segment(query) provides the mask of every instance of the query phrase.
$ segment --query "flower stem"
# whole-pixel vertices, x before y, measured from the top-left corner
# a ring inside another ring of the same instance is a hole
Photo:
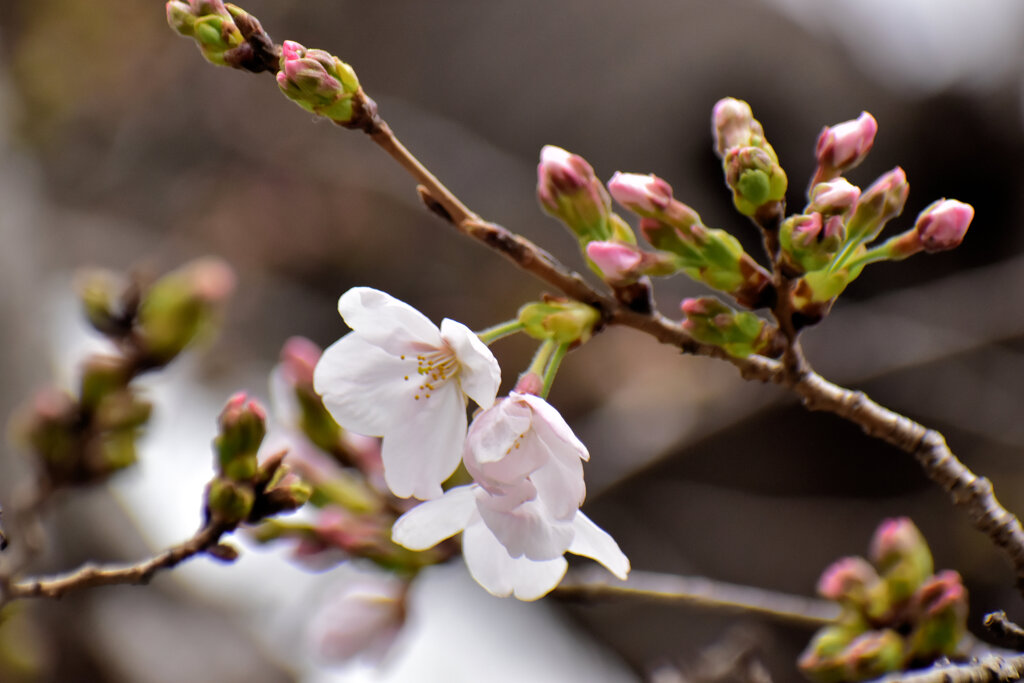
[[[485,329],[476,334],[487,346],[498,340],[516,333],[523,329],[524,325],[519,320],[510,320]]]
[[[554,340],[548,339],[543,342],[537,350],[528,369],[524,374],[534,374],[539,377],[545,377],[548,364],[550,357],[555,350],[557,344]]]
[[[861,268],[868,264],[880,261],[889,260],[891,256],[889,248],[889,243],[892,239],[877,247],[867,250],[860,256],[846,264],[850,270],[860,267]]]
[[[559,367],[568,350],[569,343],[561,343],[555,349],[544,371],[543,378],[543,387],[540,396],[545,399],[547,398]]]

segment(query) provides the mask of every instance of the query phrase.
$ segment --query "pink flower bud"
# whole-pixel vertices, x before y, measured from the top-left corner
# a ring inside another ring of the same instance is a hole
[[[796,217],[793,223],[792,232],[792,240],[794,244],[805,248],[815,242],[819,236],[823,226],[822,217],[820,213],[810,213],[812,214]]]
[[[861,193],[860,189],[843,178],[837,178],[830,181],[817,184],[812,189],[808,206],[806,213],[817,212],[827,216],[846,214],[856,205]]]
[[[673,197],[671,186],[665,181],[652,174],[648,175],[616,172],[607,185],[608,191],[617,202],[628,209],[642,215],[660,213],[668,207]]]
[[[206,257],[189,264],[187,273],[191,276],[193,290],[197,297],[208,304],[219,304],[225,301],[232,293],[236,284],[236,276],[230,266],[220,258]]]
[[[865,600],[867,588],[878,581],[878,576],[875,570],[867,561],[860,557],[846,557],[835,562],[826,569],[819,580],[817,587],[818,593],[826,599],[837,601],[850,601],[859,602]]]
[[[616,242],[596,241],[589,243],[586,248],[587,255],[598,267],[609,282],[619,282],[636,278],[636,268],[642,263],[643,257],[642,253],[634,247]]]
[[[955,200],[942,199],[932,203],[919,215],[915,226],[915,230],[925,251],[931,253],[952,249],[960,244],[966,233],[974,215],[974,210],[971,205]]]
[[[819,136],[816,146],[816,156],[820,167],[835,171],[832,175],[853,168],[862,162],[872,147],[877,130],[877,122],[869,113],[864,112],[855,120],[847,121],[833,126],[824,128]]]
[[[322,354],[320,347],[307,338],[299,336],[293,336],[286,341],[280,353],[281,369],[285,380],[293,386],[306,387],[312,390],[314,369]]]
[[[908,517],[886,519],[877,529],[870,545],[870,558],[883,574],[898,564],[908,562],[917,567],[921,581],[933,572],[932,558],[926,541],[921,533]]]
[[[581,157],[556,146],[548,145],[542,148],[538,170],[537,196],[544,210],[565,223],[581,240],[598,240],[611,238],[609,219],[611,212],[610,198],[588,162]]]
[[[904,172],[900,167],[896,167],[880,177],[862,193],[847,226],[850,239],[862,242],[868,242],[876,237],[887,222],[902,212],[909,193],[909,186]]]
[[[915,607],[923,617],[933,617],[948,609],[952,608],[956,612],[962,612],[965,619],[967,612],[967,592],[962,583],[959,573],[952,570],[944,570],[926,580],[915,595]]]
[[[724,98],[715,104],[712,114],[712,129],[715,139],[716,151],[720,157],[724,157],[726,152],[732,147],[748,145],[752,135],[763,136],[763,131],[759,123],[754,119],[750,105],[743,101],[733,98]]]

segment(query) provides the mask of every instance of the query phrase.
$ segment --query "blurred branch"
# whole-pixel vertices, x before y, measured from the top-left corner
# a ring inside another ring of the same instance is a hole
[[[574,571],[553,591],[558,597],[591,600],[631,597],[662,603],[691,605],[697,607],[745,612],[815,628],[834,621],[838,617],[839,609],[833,602],[780,593],[754,587],[732,584],[699,577],[690,577],[633,570],[626,582],[620,581],[600,570]]]
[[[207,552],[216,546],[223,535],[233,529],[234,525],[211,522],[205,525],[192,537],[186,541],[170,548],[151,558],[132,565],[112,566],[105,567],[92,565],[86,565],[69,573],[49,578],[23,580],[8,585],[0,598],[0,605],[17,599],[42,597],[49,598],[59,598],[69,592],[80,589],[100,586],[130,584],[147,584],[158,571],[174,568],[182,562],[197,555]]]
[[[998,611],[986,615],[983,624],[997,637],[1012,641],[1015,647],[1020,649],[1024,649],[1024,630],[1018,625],[1008,619],[1005,611]]]
[[[968,664],[956,665],[946,664],[919,672],[907,674],[897,673],[877,679],[872,683],[986,683],[996,681],[1019,681],[1024,674],[1024,655],[1009,657],[990,655]]]

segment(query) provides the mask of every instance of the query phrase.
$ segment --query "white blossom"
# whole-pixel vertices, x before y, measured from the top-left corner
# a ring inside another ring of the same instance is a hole
[[[360,434],[383,437],[382,454],[385,479],[390,489],[399,497],[434,498],[442,494],[441,483],[451,475],[458,465],[467,428],[467,397],[486,409],[492,405],[500,382],[500,371],[497,361],[486,346],[468,327],[449,319],[442,320],[440,329],[414,308],[378,290],[362,287],[348,290],[339,300],[339,312],[352,330],[325,351],[314,372],[314,385],[334,419],[344,428]]]

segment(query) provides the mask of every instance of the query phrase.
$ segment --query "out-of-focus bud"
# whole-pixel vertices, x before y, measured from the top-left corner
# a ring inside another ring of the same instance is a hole
[[[343,663],[358,657],[370,661],[380,661],[392,646],[405,622],[408,582],[391,573],[351,571],[333,592],[332,596],[310,620],[309,632],[319,657],[331,663]]]
[[[833,216],[823,221],[823,216],[818,213],[791,216],[782,223],[779,234],[780,245],[789,274],[796,275],[821,269],[828,265],[842,245],[845,237],[845,229],[840,216]]]
[[[204,57],[212,63],[225,66],[230,65],[226,55],[243,44],[245,40],[229,10],[231,6],[226,5],[220,0],[172,0],[166,3],[166,10],[168,25],[181,35],[195,39]]]
[[[563,222],[576,236],[582,245],[595,240],[610,240],[614,233],[610,222],[612,213],[610,197],[590,165],[581,157],[554,145],[547,145],[542,148],[538,168],[537,198],[545,212]]]
[[[942,199],[932,203],[920,213],[916,222],[915,229],[925,252],[932,253],[953,249],[961,243],[974,216],[974,209],[971,205],[955,200]]]
[[[615,242],[595,241],[589,243],[586,248],[587,257],[597,266],[605,280],[614,285],[628,284],[634,282],[643,275],[664,276],[673,274],[679,270],[676,260],[665,254],[647,252],[634,245]]]
[[[944,655],[951,656],[957,652],[958,646],[966,633],[966,621],[968,613],[968,597],[958,572],[946,569],[925,581],[914,595],[912,607],[916,625],[910,637],[910,651],[916,658],[929,659]]]
[[[301,107],[317,115],[323,116],[340,125],[353,124],[358,114],[357,105],[362,104],[363,97],[358,79],[352,67],[335,56],[323,50],[308,49],[293,40],[282,43],[280,69],[276,77],[279,87],[283,93]]]
[[[820,213],[826,217],[848,215],[856,204],[861,194],[860,188],[850,183],[843,178],[837,178],[832,180],[814,185],[810,194],[810,201],[804,213]]]
[[[592,335],[594,327],[600,320],[600,315],[595,309],[580,302],[557,299],[551,299],[546,301],[529,303],[520,308],[517,315],[518,319],[524,326],[524,332],[539,340],[551,339],[559,343],[585,343]]]
[[[80,385],[80,402],[84,410],[93,411],[109,396],[114,393],[125,389],[131,378],[122,358],[110,356],[95,355],[88,358],[82,367]]]
[[[868,113],[863,111],[857,119],[848,121],[823,129],[817,141],[815,154],[819,165],[811,185],[830,180],[855,167],[863,161],[872,147],[877,131],[877,121]]]
[[[221,476],[217,476],[208,484],[206,495],[206,508],[208,517],[216,522],[228,525],[238,524],[248,519],[255,501],[255,495],[250,485],[245,482],[241,482]]]
[[[712,130],[715,141],[715,147],[718,157],[724,158],[728,150],[735,147],[750,146],[755,139],[763,139],[764,134],[760,123],[754,119],[752,111],[747,102],[733,98],[725,98],[716,102],[712,112]]]
[[[282,347],[279,364],[275,368],[271,376],[271,394],[276,415],[288,425],[299,429],[316,447],[337,457],[349,464],[354,464],[352,455],[343,443],[343,431],[324,406],[321,398],[315,391],[313,385],[313,370],[322,353],[321,348],[308,339],[296,336],[288,339]]]
[[[258,492],[252,512],[249,517],[248,521],[255,522],[267,517],[282,513],[295,511],[307,503],[313,494],[313,488],[293,473],[286,473],[271,485]]]
[[[144,295],[140,305],[137,327],[139,343],[150,362],[158,366],[168,363],[186,347],[207,331],[234,288],[235,276],[230,267],[220,259],[204,258],[192,262],[158,280]]]
[[[909,186],[904,172],[899,166],[880,177],[862,193],[847,224],[848,243],[855,245],[869,242],[877,237],[887,222],[902,213],[909,191]]]
[[[929,548],[923,536],[910,519],[904,517],[885,520],[878,528],[871,542],[870,551],[870,558],[877,568],[887,588],[891,604],[895,605],[908,599],[934,571],[934,562]]]
[[[684,299],[680,307],[687,318],[682,322],[683,329],[692,337],[699,342],[720,347],[732,356],[745,357],[757,353],[768,352],[774,339],[774,329],[753,313],[736,311],[714,297]]]
[[[126,287],[117,275],[104,269],[86,269],[77,273],[75,285],[87,319],[94,329],[105,335],[118,339],[130,332],[135,310],[124,311],[122,298]]]
[[[763,205],[783,200],[787,186],[787,176],[772,154],[759,147],[734,147],[727,152],[723,162],[727,185],[733,192],[734,205],[741,214],[752,217]]]
[[[843,651],[862,631],[845,625],[832,625],[820,629],[813,638],[798,660],[798,666],[801,672],[809,678],[820,683],[837,683],[845,678],[845,662],[840,656]]]
[[[219,434],[214,440],[214,446],[217,453],[219,472],[226,478],[238,481],[250,481],[256,476],[258,469],[257,452],[266,433],[266,413],[256,400],[249,400],[245,392],[238,392],[229,399],[219,418]]]
[[[852,641],[839,657],[845,662],[846,680],[857,681],[877,678],[887,673],[901,669],[904,661],[904,640],[895,630],[886,629],[866,632]]]
[[[867,600],[869,590],[878,583],[879,579],[877,572],[867,561],[860,557],[847,557],[839,560],[828,567],[822,575],[817,585],[818,594],[827,599],[855,606],[863,606]]]

